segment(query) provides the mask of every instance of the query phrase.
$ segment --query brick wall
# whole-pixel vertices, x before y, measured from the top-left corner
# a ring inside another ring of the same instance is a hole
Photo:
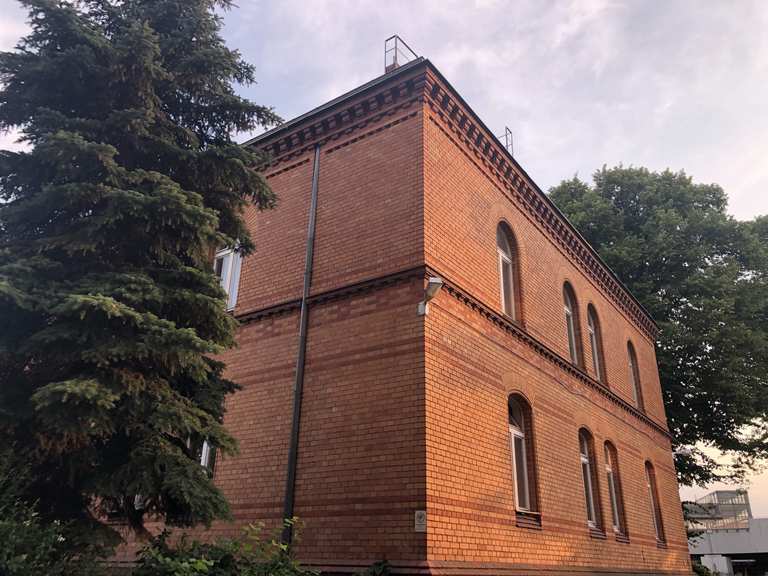
[[[428,531],[427,554],[435,574],[465,569],[475,574],[557,570],[688,573],[690,569],[685,533],[663,407],[653,340],[521,204],[512,195],[487,161],[489,154],[463,136],[456,123],[460,113],[442,114],[440,103],[426,102],[424,117],[425,262],[457,289],[439,294],[425,323],[425,358]],[[540,529],[517,527],[507,409],[511,392],[521,393],[532,404]],[[604,443],[610,440],[617,449],[629,542],[607,530],[604,537],[594,537],[589,530],[579,458],[578,429],[585,426],[594,435],[598,494],[603,526],[611,526],[609,493],[605,476]],[[511,227],[517,246],[523,330],[545,348],[539,351],[502,318],[495,226],[503,220]],[[576,293],[585,376],[570,367],[563,303],[563,284],[568,281]],[[595,381],[587,324],[587,305],[594,305],[600,321],[608,395]],[[666,547],[657,546],[644,469],[646,459],[655,466],[666,535]],[[645,410],[656,426],[639,418],[627,405],[634,405],[626,342],[630,340],[636,349]],[[626,406],[611,399],[611,393],[626,401]],[[561,358],[553,362],[552,351]]]
[[[413,532],[413,511],[423,508],[425,499],[424,456],[423,325],[414,311],[421,292],[420,278],[409,281],[321,305],[312,315],[297,475],[296,514],[307,524],[298,551],[305,560],[317,565],[336,564],[340,560],[363,567],[385,557],[397,562],[417,560],[424,556],[424,535]]]
[[[646,412],[658,422],[666,425],[653,341],[637,327],[593,281],[563,253],[562,249],[514,202],[476,156],[456,138],[435,114],[427,114],[425,121],[425,247],[427,264],[454,281],[487,305],[501,312],[496,244],[496,227],[501,220],[508,223],[515,237],[518,249],[520,289],[522,300],[522,323],[530,334],[566,358],[569,354],[563,309],[563,284],[567,281],[573,286],[578,306],[586,371],[594,376],[591,352],[586,330],[587,306],[591,303],[597,311],[602,331],[607,383],[610,389],[628,402],[633,402],[626,341],[633,341],[638,358]]]
[[[553,364],[509,332],[492,323],[449,294],[441,293],[432,304],[425,328],[428,547],[428,558],[438,567],[477,569],[490,563],[505,569],[534,569],[571,567],[589,571],[682,572],[689,571],[687,546],[668,440],[660,433],[628,416],[600,393]],[[599,493],[604,526],[610,526],[610,504],[604,472],[603,442],[610,440],[617,448],[629,542],[620,542],[608,529],[606,539],[592,538],[588,528],[579,460],[578,431],[583,425],[594,434]],[[532,406],[541,529],[516,527],[514,493],[506,402],[513,391],[524,395]],[[646,459],[655,465],[667,538],[666,548],[657,547],[643,468]]]
[[[381,559],[413,560],[423,556],[423,536],[412,532],[413,511],[424,506],[423,373],[423,326],[414,312],[421,289],[421,281],[414,279],[317,304],[311,310],[297,472],[295,512],[304,525],[297,551],[308,562],[319,565],[342,559],[361,567]],[[230,375],[244,387],[229,401],[225,425],[240,441],[240,455],[217,462],[215,479],[232,505],[236,523],[215,525],[212,533],[232,535],[246,522],[263,521],[270,530],[278,525],[282,512],[291,417],[291,394],[297,346],[298,318],[296,311],[248,323],[240,330],[239,348],[228,356]]]
[[[365,129],[321,146],[312,297],[321,297],[311,305],[296,485],[295,513],[303,524],[297,551],[306,562],[319,567],[344,564],[354,571],[386,557],[402,564],[424,558],[425,537],[413,532],[413,512],[425,505],[423,417],[423,324],[415,312],[422,288],[421,275],[411,272],[399,281],[365,287],[357,284],[409,270],[423,262],[421,131],[420,106],[398,110],[366,125]],[[277,165],[267,178],[280,199],[276,210],[249,213],[248,222],[256,243],[256,252],[244,260],[237,314],[241,316],[281,304],[289,310],[264,318],[258,316],[239,330],[239,348],[227,354],[228,375],[244,387],[228,401],[226,425],[240,441],[240,455],[217,463],[216,480],[232,504],[236,522],[214,526],[212,533],[233,534],[245,522],[262,521],[275,528],[282,512],[291,418],[291,401],[298,340],[298,300],[301,296],[312,171],[312,150]],[[357,285],[353,291],[339,295],[334,292]]]

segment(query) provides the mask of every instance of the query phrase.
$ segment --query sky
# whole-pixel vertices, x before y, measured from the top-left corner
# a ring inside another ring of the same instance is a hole
[[[429,57],[489,127],[502,135],[506,125],[513,131],[516,158],[544,191],[575,174],[588,181],[596,168],[620,164],[686,171],[696,182],[720,184],[729,196],[729,211],[739,220],[768,213],[768,39],[768,3],[763,0],[672,0],[668,1],[566,0],[548,3],[542,0],[354,0],[238,0],[239,7],[224,15],[223,38],[256,67],[257,85],[240,88],[241,93],[261,104],[272,106],[287,121],[383,73],[383,40],[397,32],[420,56]],[[25,15],[15,0],[0,0],[0,50],[10,50],[25,30]],[[768,473],[753,477],[750,493],[756,515],[768,516]],[[14,134],[0,135],[0,149],[14,147]],[[686,498],[705,492],[683,491]]]

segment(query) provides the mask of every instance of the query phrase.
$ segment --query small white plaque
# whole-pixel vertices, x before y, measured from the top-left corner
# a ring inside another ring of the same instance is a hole
[[[427,514],[425,510],[417,510],[414,514],[414,532],[426,532],[427,526]]]

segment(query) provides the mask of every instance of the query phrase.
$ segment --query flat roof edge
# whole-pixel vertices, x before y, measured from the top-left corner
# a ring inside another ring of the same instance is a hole
[[[430,62],[422,56],[417,58],[389,72],[379,76],[354,89],[347,92],[315,108],[246,141],[240,144],[242,146],[250,146],[268,140],[285,130],[288,130],[313,116],[321,113],[332,108],[336,105],[392,79],[422,64]]]

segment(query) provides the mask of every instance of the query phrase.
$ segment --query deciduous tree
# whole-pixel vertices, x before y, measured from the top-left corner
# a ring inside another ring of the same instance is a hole
[[[768,457],[768,224],[765,217],[751,222],[739,222],[727,214],[727,194],[716,184],[696,184],[684,172],[651,172],[642,168],[618,167],[596,171],[591,186],[575,178],[550,189],[550,196],[654,317],[660,328],[657,353],[669,424],[678,450],[676,460],[680,480],[686,484],[709,482],[719,476],[742,472]],[[727,469],[701,449],[709,445],[734,457],[735,466]]]

